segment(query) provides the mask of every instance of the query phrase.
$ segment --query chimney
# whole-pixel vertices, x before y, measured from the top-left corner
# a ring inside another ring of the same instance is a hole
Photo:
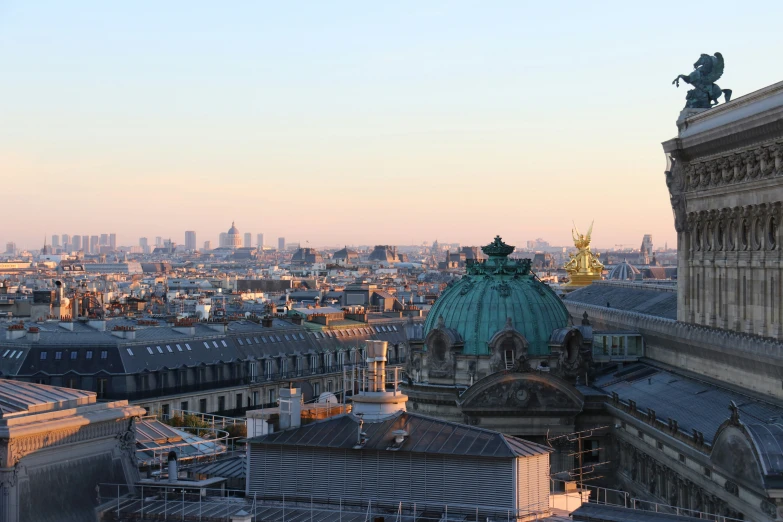
[[[95,330],[103,332],[106,331],[106,321],[102,319],[91,319],[86,323],[91,327],[95,329]]]
[[[367,340],[366,344],[368,369],[369,391],[374,392],[385,392],[385,368],[387,359],[388,341]]]
[[[280,405],[279,422],[281,430],[300,427],[301,423],[301,390],[294,388],[282,388],[279,392],[279,401]]]
[[[168,480],[171,484],[178,480],[178,465],[176,452],[172,450],[168,454]]]
[[[27,331],[27,338],[32,342],[38,342],[40,339],[40,332],[39,328],[35,327],[30,327]]]
[[[23,324],[13,324],[8,327],[6,331],[6,340],[14,340],[19,339],[25,336],[27,332]]]

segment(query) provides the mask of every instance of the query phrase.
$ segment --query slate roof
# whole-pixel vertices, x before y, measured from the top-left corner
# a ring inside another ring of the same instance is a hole
[[[608,393],[617,392],[622,401],[635,400],[640,411],[655,410],[657,418],[665,421],[669,418],[676,420],[681,430],[690,434],[694,428],[703,433],[705,442],[712,443],[717,430],[723,422],[729,418],[730,412],[728,408],[730,401],[734,401],[739,408],[742,421],[747,425],[758,425],[774,434],[783,435],[783,408],[767,402],[713,385],[641,363],[637,363],[626,367],[622,371],[602,376],[595,380],[594,385]]]
[[[230,322],[225,333],[217,331],[202,323],[195,324],[193,336],[171,326],[136,327],[134,340],[117,337],[110,331],[113,326],[133,326],[135,322],[122,319],[108,321],[107,331],[98,331],[80,321],[72,323],[73,331],[69,331],[55,322],[36,324],[39,329],[39,340],[33,341],[27,336],[14,340],[0,338],[0,375],[11,376],[34,375],[41,372],[50,375],[61,375],[71,372],[80,375],[91,375],[100,372],[111,374],[136,373],[233,361],[269,358],[298,354],[332,352],[358,348],[367,340],[383,340],[393,344],[406,342],[402,318],[392,322],[381,316],[379,321],[367,323],[352,321],[336,322],[326,329],[306,323],[302,326],[278,319],[274,320],[271,328],[246,320]]]
[[[408,433],[401,447],[396,451],[447,455],[498,458],[528,457],[550,453],[550,448],[521,439],[481,428],[459,424],[408,412],[399,412],[379,422],[365,422],[361,428],[366,434],[365,450],[387,451],[392,444],[395,430],[404,430]],[[351,449],[356,445],[359,423],[358,418],[351,414],[344,414],[297,428],[250,439],[251,443],[260,444],[315,447],[338,449]]]
[[[595,283],[588,286],[572,291],[564,297],[564,301],[604,307],[607,307],[607,302],[610,308],[650,315],[676,320],[677,314],[677,292],[666,289],[645,288],[641,284],[637,287],[610,284],[606,283]]]

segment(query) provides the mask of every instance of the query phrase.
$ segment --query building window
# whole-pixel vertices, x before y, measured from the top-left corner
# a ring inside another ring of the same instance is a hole
[[[204,413],[208,412],[207,411],[207,399],[204,398],[199,400],[199,412]]]
[[[127,351],[129,355],[133,356],[134,355],[132,349],[130,348],[126,348]],[[90,356],[91,356],[91,352],[87,352]]]
[[[76,351],[71,351],[70,354],[70,359],[73,360],[77,359],[78,355],[78,352]]]
[[[40,359],[42,360],[46,360],[47,358],[47,352],[43,351],[40,354]]]
[[[663,450],[664,449],[664,445],[661,441],[657,442],[657,447],[659,450]]]
[[[151,347],[146,347],[146,348],[148,352],[148,353],[152,355],[153,353],[153,349],[152,351]]]
[[[241,409],[243,404],[243,394],[241,393],[237,393],[235,397],[235,406],[237,410]]]
[[[313,388],[314,398],[317,399],[320,395],[320,384],[319,382],[315,382],[314,384],[313,382]]]
[[[57,360],[61,360],[62,358],[62,353],[61,351],[57,351],[56,353],[55,351],[55,359]]]
[[[686,458],[684,454],[679,454],[679,459],[680,463],[686,463]]]
[[[76,389],[79,387],[77,378],[73,377],[69,377],[67,383],[67,388]]]
[[[249,364],[249,373],[250,381],[252,382],[256,382],[257,378],[257,371],[258,373],[257,363],[251,361]]]
[[[164,404],[163,406],[162,404],[162,409],[161,413],[164,420],[169,418],[170,416],[170,405],[168,404]]]
[[[183,411],[188,411],[188,401],[182,401],[180,404],[180,409]]]
[[[328,392],[332,392],[333,384],[332,380],[328,380],[326,384],[326,391]]]
[[[311,373],[314,374],[317,372],[318,366],[318,359],[317,355],[311,355],[310,360]]]
[[[711,478],[711,470],[707,468],[704,468],[704,475],[709,478],[710,476]]]
[[[221,412],[225,411],[225,396],[220,395],[218,398],[218,411]]]
[[[270,389],[269,391],[268,389],[269,404],[274,404],[276,401],[275,391],[274,389]]]
[[[302,361],[302,357],[296,357],[296,372],[298,376],[301,376],[303,372],[302,371],[302,367],[303,363]]]
[[[644,438],[644,434],[642,430],[637,430],[637,434],[639,438]]]
[[[102,352],[101,350],[100,358],[103,359],[107,359],[108,355],[108,351],[104,350]]]
[[[272,360],[266,360],[265,363],[265,375],[266,379],[271,380],[273,375],[273,373]]]

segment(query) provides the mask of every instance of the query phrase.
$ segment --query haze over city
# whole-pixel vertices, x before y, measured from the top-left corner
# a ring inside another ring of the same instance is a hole
[[[336,6],[314,2],[303,5],[247,3],[221,7],[205,2],[81,3],[0,1],[0,162],[7,215],[15,217],[0,228],[0,242],[15,241],[20,248],[39,248],[45,233],[115,231],[121,244],[135,244],[140,236],[165,236],[182,243],[184,230],[197,230],[200,239],[214,239],[234,219],[240,229],[317,245],[386,243],[413,244],[439,239],[477,245],[496,232],[516,243],[542,236],[553,244],[569,244],[572,218],[582,228],[595,218],[595,247],[638,243],[642,233],[652,233],[659,245],[676,243],[664,178],[665,161],[659,142],[677,133],[671,108],[680,104],[686,90],[669,85],[677,73],[686,73],[698,53],[720,50],[732,64],[721,82],[741,95],[773,82],[778,64],[780,3],[766,2],[763,18],[723,1],[709,4],[711,13],[732,12],[703,23],[674,24],[703,16],[703,5],[664,1],[653,8],[625,2],[544,4],[528,2],[342,3],[337,17]]]

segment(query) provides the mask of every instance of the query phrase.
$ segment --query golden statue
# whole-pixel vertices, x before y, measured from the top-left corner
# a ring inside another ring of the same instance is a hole
[[[600,253],[593,254],[590,249],[591,235],[594,221],[590,226],[586,235],[580,234],[575,224],[572,230],[572,235],[575,247],[578,249],[576,253],[569,253],[570,260],[563,267],[567,272],[569,276],[569,281],[565,286],[570,288],[587,286],[596,280],[601,280],[604,265],[598,260]]]

